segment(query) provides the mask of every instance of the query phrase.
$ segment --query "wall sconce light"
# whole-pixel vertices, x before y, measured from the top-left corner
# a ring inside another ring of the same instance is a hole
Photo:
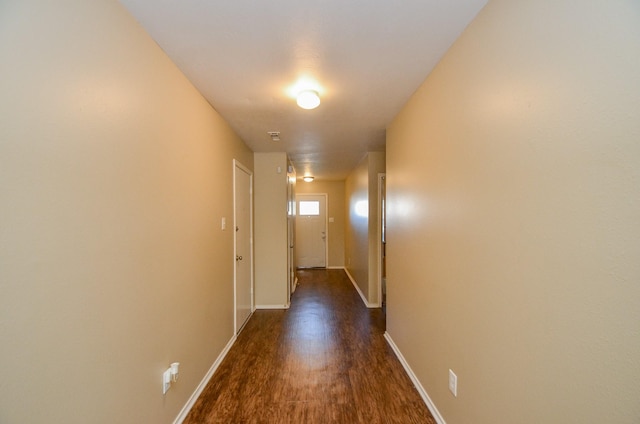
[[[319,96],[317,92],[312,90],[306,90],[299,93],[297,97],[297,102],[298,106],[304,109],[313,109],[319,106],[320,102]]]

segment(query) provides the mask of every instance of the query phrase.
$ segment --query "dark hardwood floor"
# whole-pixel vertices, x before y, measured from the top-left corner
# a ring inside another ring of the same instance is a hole
[[[274,311],[260,310],[255,312],[185,420],[184,424],[219,423],[435,423],[424,403],[384,338],[384,317],[380,309],[369,310],[365,307],[343,270],[298,270],[299,285],[293,296],[290,310]]]

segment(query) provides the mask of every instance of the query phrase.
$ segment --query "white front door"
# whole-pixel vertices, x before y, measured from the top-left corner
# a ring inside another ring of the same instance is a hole
[[[296,196],[297,201],[296,230],[296,244],[297,266],[300,268],[326,267],[327,243],[326,204],[326,195],[313,195],[301,194]]]
[[[234,229],[235,234],[234,241],[235,265],[235,333],[239,332],[247,321],[253,310],[252,281],[252,242],[251,211],[252,203],[251,199],[252,183],[252,177],[250,171],[234,160]]]

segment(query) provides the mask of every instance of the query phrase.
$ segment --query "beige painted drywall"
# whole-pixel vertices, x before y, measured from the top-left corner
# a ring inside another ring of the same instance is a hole
[[[221,231],[221,217],[232,223],[232,158],[252,169],[254,156],[119,3],[112,1],[27,2],[20,0],[4,0],[0,5],[0,250],[0,360],[4,367],[0,384],[0,423],[171,423],[233,335],[233,230]],[[179,380],[163,397],[160,376],[173,360],[181,363]]]
[[[287,260],[288,250],[287,227],[287,170],[288,162],[286,153],[280,152],[254,154],[255,172],[254,196],[255,224],[255,301],[258,308],[288,307],[289,301],[287,286],[288,282],[287,275],[288,265]]]
[[[381,152],[369,152],[345,180],[345,194],[347,206],[346,217],[347,221],[345,229],[345,248],[346,268],[370,306],[377,306],[379,301],[378,282],[378,211],[378,173],[385,172],[385,154]]]
[[[369,297],[368,273],[369,267],[368,261],[369,257],[368,250],[368,214],[369,210],[368,187],[368,156],[366,156],[349,175],[345,182],[345,200],[347,208],[346,213],[345,251],[346,269],[355,281],[365,299]]]
[[[296,194],[327,194],[327,201],[328,219],[333,218],[333,222],[328,222],[328,267],[344,267],[345,261],[345,181],[315,181],[308,183],[300,181],[296,186]]]
[[[369,208],[368,233],[368,282],[369,286],[368,291],[369,295],[368,300],[372,306],[381,306],[381,288],[380,281],[379,264],[381,260],[381,235],[379,211],[380,206],[379,201],[379,174],[385,173],[385,152],[370,152],[368,155],[368,176],[369,182],[368,186]]]
[[[520,423],[599,423],[634,424],[640,422],[640,195],[640,11],[637,1],[608,2],[493,0],[485,7],[391,124],[387,133],[387,251],[388,331],[448,424]],[[449,367],[458,374],[458,398],[454,398],[447,389]]]

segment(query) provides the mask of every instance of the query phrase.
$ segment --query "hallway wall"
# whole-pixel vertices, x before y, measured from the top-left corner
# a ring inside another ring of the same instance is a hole
[[[366,299],[369,307],[379,306],[378,279],[378,264],[380,257],[378,246],[378,173],[385,173],[385,152],[369,152],[349,175],[345,183],[345,192],[347,207],[347,220],[345,230],[345,248],[346,268],[355,281],[362,294]]]
[[[52,2],[5,0],[0,5],[0,265],[0,361],[4,366],[0,383],[0,423],[171,423],[233,335],[233,230],[221,231],[221,218],[233,223],[232,158],[252,168],[253,154],[118,2],[109,0]],[[166,395],[162,395],[161,374],[173,360],[181,362],[180,377]]]
[[[287,257],[288,253],[287,214],[287,174],[286,170],[288,165],[287,155],[283,152],[255,153],[254,154],[255,172],[254,208],[255,232],[255,299],[256,307],[261,309],[282,308],[287,308],[289,304],[287,272],[288,268]]]
[[[388,331],[448,424],[532,423],[603,423],[630,424],[640,422],[640,307],[640,91],[640,10],[637,2],[613,0],[609,2],[492,0],[461,36],[387,129],[387,249]],[[458,375],[458,398],[448,392],[448,368]]]

